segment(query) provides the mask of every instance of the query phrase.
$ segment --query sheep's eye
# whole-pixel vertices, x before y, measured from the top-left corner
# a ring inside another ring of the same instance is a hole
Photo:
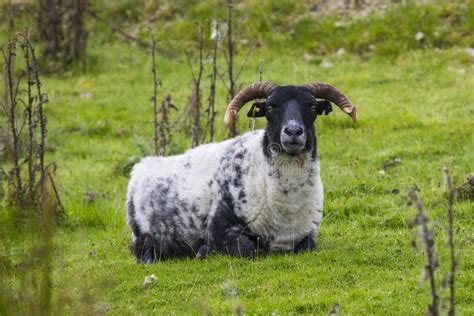
[[[311,107],[311,111],[314,112],[318,111],[317,110],[317,109],[316,105],[312,105]]]
[[[269,105],[268,104],[266,111],[268,112],[272,112],[273,110],[273,106]]]

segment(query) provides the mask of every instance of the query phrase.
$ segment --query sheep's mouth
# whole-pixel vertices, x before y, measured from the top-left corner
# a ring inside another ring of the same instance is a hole
[[[291,142],[282,142],[282,147],[285,152],[291,154],[296,154],[301,153],[304,149],[305,147],[305,143],[301,142],[289,141]]]

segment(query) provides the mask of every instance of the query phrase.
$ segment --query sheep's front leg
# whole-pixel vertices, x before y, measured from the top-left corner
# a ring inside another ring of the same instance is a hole
[[[249,231],[245,221],[237,216],[229,205],[223,203],[219,203],[219,207],[211,219],[208,227],[209,231],[209,243],[206,251],[213,251],[234,256],[254,257],[256,253],[257,249],[256,239]]]
[[[308,235],[295,246],[294,251],[296,252],[300,252],[309,251],[315,248],[316,246],[314,233],[311,233]]]
[[[245,234],[239,232],[241,228],[237,227],[233,227],[223,234],[219,234],[213,238],[211,249],[219,253],[228,254],[232,256],[253,257],[255,256],[257,248],[255,243]]]

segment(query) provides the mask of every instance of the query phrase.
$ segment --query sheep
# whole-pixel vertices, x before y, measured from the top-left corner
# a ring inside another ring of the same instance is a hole
[[[166,157],[146,157],[132,169],[127,196],[127,222],[132,232],[132,251],[139,262],[150,264],[157,260],[186,256],[204,257],[209,251],[237,256],[255,257],[259,252],[298,252],[313,249],[322,218],[323,204],[323,191],[314,125],[317,116],[331,112],[331,101],[337,105],[356,122],[357,110],[341,92],[331,85],[320,82],[312,82],[303,86],[279,86],[270,82],[258,82],[248,86],[238,93],[228,105],[225,115],[226,124],[231,124],[244,104],[254,100],[265,100],[253,104],[246,116],[253,117],[266,117],[267,123],[265,130],[252,131],[220,143],[205,144],[190,150],[181,155]]]

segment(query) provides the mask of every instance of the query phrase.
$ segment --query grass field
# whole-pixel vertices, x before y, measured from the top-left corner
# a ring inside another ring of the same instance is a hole
[[[53,275],[55,300],[68,294],[68,312],[88,314],[87,306],[96,312],[106,311],[112,314],[189,314],[196,313],[228,314],[241,310],[246,314],[327,314],[333,304],[338,302],[341,314],[374,314],[403,315],[424,313],[429,302],[428,287],[419,282],[424,262],[422,252],[412,252],[410,245],[413,233],[408,226],[416,211],[407,204],[406,188],[416,186],[432,219],[446,226],[444,189],[441,168],[448,165],[456,184],[461,184],[467,174],[474,171],[474,64],[465,47],[451,46],[444,49],[411,49],[396,57],[364,59],[352,54],[324,56],[334,65],[328,68],[319,63],[309,61],[299,52],[286,54],[256,49],[240,79],[244,84],[258,80],[258,63],[264,59],[264,78],[281,84],[301,84],[311,80],[328,81],[343,91],[359,109],[359,122],[356,126],[339,110],[317,120],[317,133],[325,195],[324,217],[316,251],[302,254],[272,255],[251,260],[214,255],[203,261],[188,259],[171,260],[148,266],[137,264],[128,249],[131,234],[125,223],[125,198],[127,178],[122,171],[129,161],[151,152],[153,127],[150,100],[152,86],[149,55],[135,47],[124,43],[106,44],[92,40],[89,47],[94,63],[84,72],[73,71],[44,77],[44,87],[51,101],[47,109],[49,129],[47,159],[58,163],[57,183],[69,220],[56,234]],[[171,59],[162,57],[158,61],[158,71],[163,83],[159,95],[170,93],[181,110],[191,89],[190,73],[183,57]],[[457,308],[460,315],[474,315],[474,248],[467,245],[460,257],[460,268],[457,274]],[[474,210],[472,201],[458,200],[455,205],[457,243],[473,234]],[[29,252],[35,237],[29,233],[12,236],[6,256],[14,266]],[[439,227],[436,236],[441,265],[438,282],[448,267],[447,232]],[[218,96],[218,141],[225,139],[223,112],[226,105],[222,86]],[[173,135],[172,151],[179,153],[189,147],[191,140],[181,132]],[[142,280],[153,273],[158,280],[145,288]],[[240,131],[248,130],[246,117],[240,116]],[[13,289],[20,276],[14,274],[11,280]]]

